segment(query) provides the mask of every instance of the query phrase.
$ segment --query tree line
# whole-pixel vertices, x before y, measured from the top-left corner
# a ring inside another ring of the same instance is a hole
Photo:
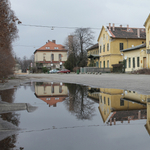
[[[18,37],[18,30],[16,25],[20,23],[21,23],[17,17],[16,17],[14,13],[11,9],[9,0],[1,0],[0,3],[0,80],[2,80],[2,81],[6,78],[11,74],[13,73],[13,68],[15,64],[15,60],[13,56],[12,46],[12,42]]]

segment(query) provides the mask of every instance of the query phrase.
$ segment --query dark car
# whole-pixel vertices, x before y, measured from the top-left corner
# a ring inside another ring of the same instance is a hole
[[[63,69],[58,72],[59,73],[70,73],[70,70],[66,69]]]

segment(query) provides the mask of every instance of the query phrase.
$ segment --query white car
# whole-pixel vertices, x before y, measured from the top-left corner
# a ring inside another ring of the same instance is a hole
[[[59,71],[60,70],[53,69],[48,72],[50,73],[58,73]]]

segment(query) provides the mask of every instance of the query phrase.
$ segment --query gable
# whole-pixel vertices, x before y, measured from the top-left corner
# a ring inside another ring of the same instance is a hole
[[[107,27],[102,26],[102,29],[101,30],[97,41],[99,42],[101,37],[102,37],[104,33],[108,33],[107,34],[110,38],[112,35],[110,31],[109,33],[109,29],[108,31]]]
[[[150,13],[146,20],[144,24],[145,28],[146,27],[148,22],[150,22]]]

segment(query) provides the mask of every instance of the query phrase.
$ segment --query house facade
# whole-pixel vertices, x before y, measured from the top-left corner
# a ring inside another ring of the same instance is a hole
[[[99,110],[102,117],[104,123],[109,122],[111,118],[116,118],[116,121],[120,121],[119,120],[122,116],[122,119],[127,119],[133,113],[131,112],[135,111],[137,115],[137,112],[140,110],[146,110],[147,100],[149,99],[150,95],[145,95],[139,94],[134,91],[124,90],[118,89],[114,89],[100,88],[99,101]],[[118,114],[120,113],[119,118],[116,117],[119,116],[115,114],[119,113]],[[134,117],[134,119],[138,119],[136,118],[138,117]],[[128,112],[128,114],[124,113],[127,112]],[[142,117],[137,118],[139,119]],[[131,121],[131,118],[130,119]]]
[[[150,68],[150,15],[149,15],[144,24],[146,32],[146,43],[136,46],[131,47],[126,49],[121,50],[122,53],[123,51],[123,54],[125,62],[125,66],[126,66],[125,70],[126,72],[130,72],[136,70],[142,69],[146,69]]]
[[[104,25],[102,28],[98,38],[99,52],[100,59],[99,60],[99,67],[102,68],[112,68],[112,65],[117,64],[118,64],[123,61],[123,55],[121,52],[121,50],[125,49],[145,43],[146,39],[146,33],[144,28],[130,28],[127,24],[127,27],[122,27],[122,25],[119,26],[121,27],[115,27],[115,25],[114,23],[112,27],[110,23],[109,22],[109,26],[104,27]]]
[[[44,82],[40,84],[36,83],[35,86],[35,96],[45,102],[49,107],[52,106],[56,107],[56,106],[58,102],[62,102],[64,101],[67,96],[68,98],[68,91],[67,86],[66,86],[62,83],[45,82]]]
[[[125,72],[130,72],[132,71],[141,69],[149,67],[147,66],[148,62],[147,56],[148,54],[146,52],[146,43],[133,47],[126,49],[120,51],[124,53],[123,54],[125,62]]]
[[[52,69],[59,68],[59,69],[63,68],[63,65],[64,63],[67,59],[67,51],[63,45],[58,44],[57,45],[55,40],[50,41],[48,40],[45,45],[40,48],[36,50],[35,49],[34,55],[35,65],[40,68],[42,65],[42,67],[46,67],[50,69]]]
[[[98,43],[94,45],[87,49],[88,61],[87,66],[90,67],[99,67],[99,48]]]

